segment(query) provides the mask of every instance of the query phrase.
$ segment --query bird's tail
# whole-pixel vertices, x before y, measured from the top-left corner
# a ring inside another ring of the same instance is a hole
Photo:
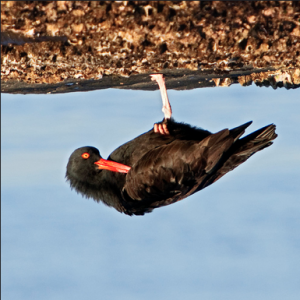
[[[221,159],[217,170],[214,172],[212,174],[202,186],[201,189],[213,183],[219,179],[228,172],[234,169],[238,166],[244,162],[250,157],[257,152],[263,149],[272,145],[272,141],[278,136],[275,132],[276,127],[274,124],[270,124],[240,139],[237,139],[230,148],[224,155]],[[239,130],[236,131],[238,137],[241,135]],[[247,123],[241,126],[251,125]],[[236,129],[233,129],[234,134]],[[239,129],[240,127],[236,128]]]
[[[271,141],[275,139],[278,136],[275,132],[276,127],[274,124],[270,124],[252,133],[241,139],[236,141],[234,145],[234,155],[245,156],[248,158],[255,153],[271,145],[272,143]]]

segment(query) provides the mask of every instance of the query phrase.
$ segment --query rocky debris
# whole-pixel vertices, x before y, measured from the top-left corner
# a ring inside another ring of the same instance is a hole
[[[238,76],[238,82],[243,86],[251,85],[253,81],[257,86],[264,86],[268,87],[271,86],[274,90],[278,87],[284,87],[288,89],[292,88],[296,88],[300,87],[300,69],[283,70],[280,70],[267,72],[253,73],[249,75],[243,76]]]
[[[276,82],[282,82],[283,86],[299,85],[300,49],[300,4],[291,1],[177,1],[64,1],[1,1],[1,30],[10,36],[10,40],[1,44],[1,81],[19,81],[30,84],[54,84],[68,80],[98,80],[109,75],[128,77],[133,75],[181,69],[198,72],[207,70],[216,75],[214,83],[219,86],[229,86],[233,79],[219,79],[220,75],[243,69],[255,70],[264,69],[277,69],[279,73],[272,77],[270,74],[241,76],[238,80],[244,86],[253,80],[257,85],[269,81],[271,86],[276,87]]]
[[[168,89],[184,90],[207,87],[227,87],[233,84],[240,84],[244,86],[250,85],[254,82],[257,86],[273,87],[275,89],[278,87],[284,87],[288,89],[300,88],[299,77],[300,69],[286,70],[288,71],[278,70],[269,71],[265,69],[261,69],[261,71],[246,70],[232,71],[226,74],[211,74],[210,70],[206,71],[192,71],[184,69],[177,69],[175,70],[164,70],[166,84]],[[14,80],[5,81],[1,83],[1,93],[28,94],[38,94],[63,93],[104,89],[111,88],[142,90],[154,90],[158,89],[157,85],[151,81],[149,74],[138,74],[127,77],[117,76],[104,76],[101,80],[85,79],[68,79],[62,82],[47,84],[35,84]]]

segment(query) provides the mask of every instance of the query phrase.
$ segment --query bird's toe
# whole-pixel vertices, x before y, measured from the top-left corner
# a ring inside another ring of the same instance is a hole
[[[155,123],[153,129],[155,133],[158,133],[164,135],[169,135],[169,131],[167,127],[167,124],[163,123],[164,124],[160,123]]]

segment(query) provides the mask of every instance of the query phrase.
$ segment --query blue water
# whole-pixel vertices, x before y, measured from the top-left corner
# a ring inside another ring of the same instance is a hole
[[[232,128],[253,119],[248,133],[268,124],[276,123],[278,136],[274,145],[257,154],[213,185],[181,202],[162,208],[142,217],[129,217],[103,205],[83,198],[70,189],[64,178],[68,158],[74,149],[87,145],[98,147],[103,157],[107,157],[116,147],[147,130],[163,118],[159,91],[152,92],[109,89],[91,92],[56,95],[2,95],[1,139],[2,143],[2,213],[2,299],[46,300],[73,299],[116,299],[129,300],[198,299],[265,300],[300,299],[300,189],[299,178],[300,156],[300,104],[299,90],[292,90],[233,86],[229,88],[211,88],[186,91],[168,91],[174,118],[215,132],[227,127]]]

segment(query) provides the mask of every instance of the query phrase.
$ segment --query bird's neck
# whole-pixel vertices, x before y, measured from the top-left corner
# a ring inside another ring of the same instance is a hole
[[[123,187],[125,182],[125,178],[126,174],[117,173],[105,170],[103,170],[98,174],[92,180],[90,179],[85,182],[75,181],[70,184],[76,191],[80,193],[84,196],[88,198],[92,198],[99,203],[100,200],[105,204],[113,207],[119,211],[123,211],[121,191]]]

